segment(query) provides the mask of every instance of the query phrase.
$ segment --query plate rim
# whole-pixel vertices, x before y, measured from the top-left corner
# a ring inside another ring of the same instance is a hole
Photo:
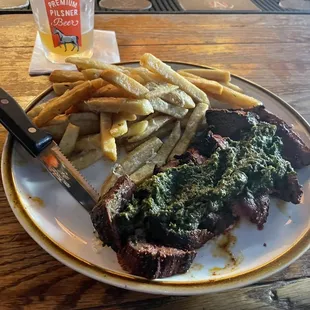
[[[195,295],[205,293],[213,293],[241,287],[254,283],[275,273],[280,271],[296,260],[310,248],[310,228],[307,228],[302,236],[291,245],[289,249],[272,260],[262,265],[229,278],[204,280],[179,283],[175,281],[164,282],[160,281],[153,281],[127,274],[123,275],[92,264],[70,252],[57,244],[44,233],[31,219],[25,210],[22,204],[17,191],[15,187],[11,167],[11,160],[13,141],[12,137],[8,135],[3,148],[1,167],[1,172],[4,190],[10,206],[16,218],[29,235],[47,252],[52,256],[65,265],[87,276],[102,282],[122,288],[148,293],[170,295]],[[290,105],[278,96],[265,88],[249,80],[231,73],[233,77],[245,82],[259,89],[275,99],[285,108],[288,110],[300,121],[310,134],[310,126],[306,120]],[[31,101],[24,110],[27,112],[53,90],[50,86]],[[165,63],[172,64],[186,65],[199,68],[214,69],[216,68],[191,62],[174,61],[164,60]],[[118,62],[116,65],[120,65],[137,64],[139,61]]]

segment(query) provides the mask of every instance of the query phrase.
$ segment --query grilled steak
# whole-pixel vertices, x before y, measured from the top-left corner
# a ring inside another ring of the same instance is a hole
[[[297,133],[293,131],[292,127],[272,113],[266,110],[264,106],[259,106],[250,109],[240,110],[211,109],[206,112],[206,117],[209,128],[211,130],[215,133],[225,137],[238,138],[239,134],[241,130],[247,130],[251,125],[260,120],[277,126],[277,130],[276,135],[282,138],[283,144],[283,157],[291,163],[294,168],[301,168],[310,164],[310,148],[306,146]]]
[[[258,115],[249,111],[238,110],[218,109],[210,109],[206,111],[206,119],[210,130],[214,133],[224,137],[234,137],[238,136],[239,132],[243,130],[249,129],[258,119]]]
[[[169,247],[161,246],[149,243],[143,240],[136,240],[136,238],[130,238],[125,247],[121,251],[117,253],[118,260],[121,266],[127,271],[132,274],[144,277],[151,279],[167,277],[177,274],[185,273],[191,265],[196,255],[196,251],[185,251]]]
[[[258,115],[261,120],[277,126],[277,135],[282,138],[283,144],[283,157],[292,163],[293,168],[301,168],[310,164],[310,148],[306,146],[302,140],[297,133],[295,133],[292,127],[278,117],[267,110],[263,106],[259,106],[248,110],[250,113],[254,113]]]
[[[253,223],[257,225],[259,229],[262,229],[267,219],[269,212],[270,199],[268,194],[262,194],[257,197],[250,196],[242,197],[233,203],[232,208],[234,214],[240,217],[247,218]]]
[[[128,202],[131,198],[136,187],[134,183],[130,179],[128,176],[123,176],[118,179],[116,183],[102,198],[92,211],[91,214],[91,219],[94,227],[98,233],[101,240],[106,244],[112,247],[115,251],[119,250],[122,246],[123,241],[121,236],[116,222],[115,221],[115,216],[126,206]]]

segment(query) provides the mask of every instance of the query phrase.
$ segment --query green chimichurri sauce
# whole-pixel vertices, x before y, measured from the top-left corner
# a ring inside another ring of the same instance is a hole
[[[139,186],[130,204],[117,216],[124,230],[128,232],[138,227],[148,231],[147,219],[153,217],[160,219],[161,225],[177,233],[197,229],[209,212],[215,213],[220,211],[239,195],[256,195],[274,187],[287,179],[288,174],[296,174],[288,161],[284,160],[281,155],[282,143],[281,138],[275,136],[276,126],[266,123],[259,123],[252,126],[250,130],[242,135],[241,140],[235,141],[227,138],[227,147],[223,149],[218,148],[205,164],[196,166],[188,164],[173,168],[153,176]]]

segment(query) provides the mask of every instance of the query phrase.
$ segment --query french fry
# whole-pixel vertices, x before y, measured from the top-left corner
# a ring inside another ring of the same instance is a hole
[[[94,149],[86,152],[82,152],[81,154],[76,155],[71,158],[70,157],[71,162],[76,169],[80,170],[84,169],[88,167],[99,160],[103,155],[101,149]]]
[[[56,100],[58,98],[51,98],[51,99],[41,104],[37,105],[31,109],[31,110],[27,112],[28,117],[32,119],[39,115],[42,110],[49,105],[52,105],[52,102]]]
[[[170,93],[161,96],[161,100],[162,99],[167,102],[187,109],[193,109],[195,106],[195,104],[192,98],[183,91],[179,89],[176,90]]]
[[[60,70],[56,70],[52,71],[49,77],[49,80],[54,83],[59,83],[66,82],[66,83],[70,82],[74,82],[82,80],[85,80],[84,75],[80,72],[76,71]]]
[[[134,72],[125,73],[124,71],[124,73],[139,83],[143,85],[144,83],[145,85],[145,80],[138,74]]]
[[[100,78],[100,76],[103,70],[95,69],[91,68],[93,69],[86,69],[81,71],[81,72],[83,75],[85,80],[91,80],[95,79]]]
[[[73,105],[75,106],[72,106],[64,112],[66,113],[64,114],[69,115],[73,113],[79,113],[80,111],[77,105]]]
[[[131,151],[149,139],[153,137],[158,137],[156,138],[162,139],[166,137],[172,130],[175,124],[173,123],[167,123],[167,124],[161,127],[161,128],[154,132],[148,137],[142,140],[136,142],[130,143],[125,143],[124,146],[126,151],[129,152]]]
[[[196,86],[202,90],[206,92],[209,92],[213,94],[221,94],[223,90],[223,86],[219,83],[218,82],[200,78],[186,77],[186,79]]]
[[[217,95],[209,93],[210,97],[211,97],[219,101],[226,103],[230,105],[234,108],[248,108],[262,104],[260,101],[254,98],[229,88],[225,86],[223,86],[223,91],[221,95]]]
[[[200,77],[220,82],[229,82],[231,79],[230,73],[229,71],[208,69],[200,69],[196,68],[198,69],[186,69],[178,70],[178,71],[180,74],[187,73],[193,74]]]
[[[152,175],[155,167],[155,165],[161,166],[165,164],[169,155],[173,149],[176,144],[179,140],[181,136],[181,128],[180,123],[181,122],[177,121],[170,135],[160,148],[157,153],[153,160],[149,163],[147,163],[132,174],[131,173],[130,177],[134,183],[138,184],[140,183],[144,180]]]
[[[76,142],[79,135],[79,127],[76,126],[70,123],[69,123],[61,140],[59,146],[63,154],[67,156],[71,155],[75,147]]]
[[[148,121],[146,120],[144,120],[133,124],[130,126],[129,126],[127,134],[124,136],[129,137],[130,137],[143,134],[146,129],[148,126]]]
[[[145,96],[146,99],[151,99],[163,96],[164,95],[170,93],[175,90],[179,88],[178,86],[166,83],[164,84],[156,84],[151,82],[151,83],[146,84],[145,87],[150,90]]]
[[[124,173],[128,174],[129,175],[131,174],[138,169],[147,161],[154,156],[163,143],[161,140],[156,137],[153,137],[145,142],[129,153],[127,155],[120,163],[123,169]]]
[[[99,134],[92,134],[94,135],[89,135],[78,139],[75,145],[74,151],[76,152],[89,151],[89,150],[101,148],[101,135]]]
[[[225,83],[223,83],[223,85],[229,88],[230,88],[235,91],[242,93],[244,93],[243,89],[236,85],[229,82]]]
[[[56,95],[59,96],[65,93],[66,91],[71,89],[78,85],[79,85],[83,83],[82,79],[81,81],[72,82],[54,83],[53,84],[53,89]]]
[[[119,113],[118,113],[121,117],[128,121],[135,121],[137,120],[137,116],[134,114],[126,112],[121,112]]]
[[[144,139],[151,135],[152,133],[156,131],[167,123],[171,121],[173,119],[171,116],[163,115],[162,116],[158,116],[148,121],[148,125],[146,129],[142,134],[129,138],[128,141],[130,143],[139,141]]]
[[[110,69],[118,71],[122,71],[120,70],[122,69],[117,66],[103,63],[99,61],[94,60],[89,58],[78,57],[72,56],[74,57],[67,57],[65,61],[68,63],[70,63],[76,65],[78,68],[83,70],[88,69],[93,69],[106,70]]]
[[[164,78],[163,78],[159,75],[148,70],[148,69],[141,67],[137,67],[139,68],[132,68],[131,72],[133,73],[137,73],[138,75],[142,77],[145,83],[152,82],[157,82],[161,83],[162,82],[166,82]]]
[[[104,86],[96,91],[93,95],[93,97],[130,97],[130,94],[121,88],[113,85],[112,84],[108,84]]]
[[[62,115],[64,114],[60,115],[59,115],[55,117],[55,118],[51,120],[47,123],[46,122],[46,126],[50,126],[64,124],[67,126],[69,122],[69,117],[66,115]]]
[[[75,121],[71,121],[71,123],[79,127],[80,127],[80,136],[95,134],[100,132],[100,123],[98,119],[97,121],[91,120],[73,120]]]
[[[209,104],[209,101],[207,95],[197,87],[189,82],[182,76],[175,71],[168,65],[162,62],[162,61],[151,54],[146,53],[142,56],[140,60],[140,64],[150,70],[159,74],[169,82],[180,87],[184,91],[188,94],[195,100],[198,102],[203,102]]]
[[[34,123],[39,127],[41,127],[56,116],[65,112],[69,108],[73,105],[78,104],[81,100],[85,100],[90,97],[91,93],[102,86],[102,79],[99,79],[91,81],[86,81],[70,90],[61,96],[53,100],[51,104],[46,105],[40,113],[39,115],[34,118]]]
[[[205,113],[208,108],[208,105],[204,103],[199,103],[195,108],[192,113],[182,136],[172,151],[169,157],[169,159],[173,159],[174,156],[177,155],[183,154],[187,149],[198,128],[199,124],[204,116]]]
[[[146,95],[145,94],[149,92],[148,89],[134,79],[119,71],[111,70],[107,70],[102,72],[101,76],[104,80],[109,82],[115,86],[119,87],[126,91],[126,92],[131,94],[134,98],[142,98]]]
[[[55,125],[50,125],[42,127],[41,126],[42,130],[43,130],[49,133],[53,138],[56,142],[60,141],[67,127],[68,123],[61,123],[63,124]]]
[[[114,138],[122,136],[127,133],[128,129],[127,123],[126,119],[123,118],[121,114],[114,114],[112,118],[113,122],[112,121],[112,126],[110,130],[110,133]]]
[[[116,147],[115,138],[111,135],[110,131],[112,123],[111,116],[111,114],[107,113],[100,113],[100,126],[101,142],[101,146],[104,157],[105,156],[111,160],[114,161],[118,160],[117,159],[117,151]]]
[[[106,112],[115,113],[124,112],[133,113],[139,115],[148,115],[154,112],[154,110],[151,104],[148,100],[144,99],[136,99],[116,98],[103,97],[99,98],[93,98],[85,102],[90,110],[96,112]]]
[[[79,113],[73,113],[68,116],[70,122],[73,123],[80,121],[98,121],[99,119],[99,115],[92,112],[81,112]]]
[[[189,110],[184,108],[170,104],[159,98],[153,98],[155,99],[150,99],[150,103],[152,104],[154,110],[165,114],[170,115],[178,119],[183,118],[187,113],[188,111]]]

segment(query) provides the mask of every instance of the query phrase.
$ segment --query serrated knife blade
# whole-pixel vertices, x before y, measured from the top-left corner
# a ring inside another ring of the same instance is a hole
[[[96,191],[86,180],[72,164],[63,154],[56,143],[54,141],[44,149],[37,157],[49,172],[70,194],[89,212],[90,212],[97,202],[99,198],[99,195]]]
[[[4,90],[0,88],[0,122],[20,143],[30,154],[38,159],[45,166],[47,170],[89,213],[99,200],[99,195],[86,180],[63,154],[58,146],[53,140],[51,135],[39,128],[35,126],[18,104],[12,97],[7,94]]]

